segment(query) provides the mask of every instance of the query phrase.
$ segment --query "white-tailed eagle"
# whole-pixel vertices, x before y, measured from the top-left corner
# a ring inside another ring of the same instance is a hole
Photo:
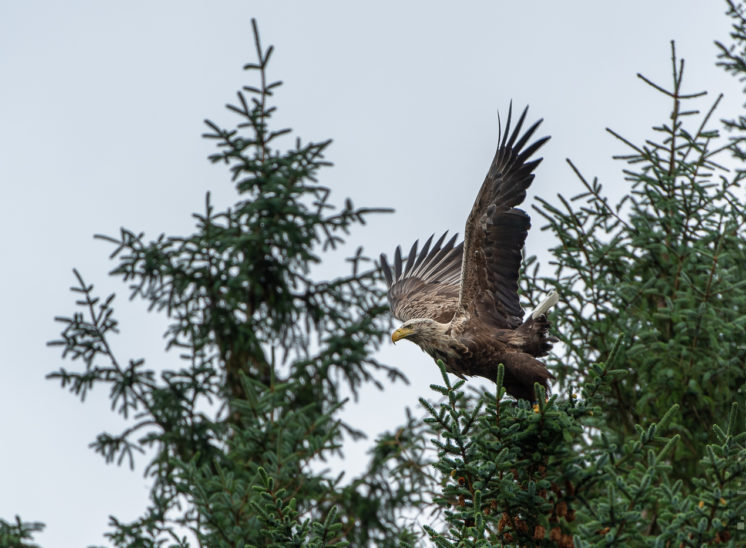
[[[504,385],[509,395],[535,401],[534,382],[548,388],[548,380],[553,378],[543,363],[535,358],[545,355],[556,340],[548,335],[547,311],[559,300],[556,293],[550,294],[524,322],[518,296],[518,279],[523,247],[530,225],[530,218],[524,211],[515,207],[523,201],[534,176],[533,172],[542,160],[530,158],[550,137],[544,137],[527,144],[542,121],[535,123],[521,135],[521,131],[528,108],[525,109],[511,132],[511,108],[493,160],[466,223],[464,241],[456,245],[457,235],[446,241],[445,233],[432,245],[432,235],[420,250],[416,241],[405,259],[397,246],[392,266],[381,254],[381,268],[389,288],[388,297],[393,315],[404,322],[392,335],[392,342],[404,339],[414,342],[432,357],[444,361],[447,371],[460,377],[477,375],[496,381],[497,365],[502,362],[505,368]]]

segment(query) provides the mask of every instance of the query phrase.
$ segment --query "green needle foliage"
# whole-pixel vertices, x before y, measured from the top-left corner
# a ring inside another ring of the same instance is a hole
[[[113,309],[114,295],[101,299],[76,270],[79,311],[57,320],[65,326],[60,339],[51,343],[81,367],[72,371],[64,368],[50,375],[83,400],[90,389],[108,386],[113,409],[129,422],[122,432],[101,434],[91,446],[109,462],[134,464],[138,458],[148,458],[145,473],[152,478],[151,503],[141,518],[127,524],[112,516],[109,540],[117,546],[187,545],[191,538],[204,546],[283,546],[392,545],[417,537],[402,525],[401,511],[422,502],[419,459],[423,452],[408,450],[418,424],[411,418],[398,435],[395,451],[377,450],[365,474],[347,479],[321,468],[326,459],[339,454],[343,440],[364,435],[342,419],[343,390],[356,395],[364,382],[381,386],[382,373],[391,381],[404,379],[399,371],[376,360],[373,354],[389,330],[389,320],[376,267],[359,249],[349,258],[350,274],[324,281],[313,277],[312,266],[343,244],[348,233],[369,215],[389,210],[354,207],[349,199],[339,209],[330,202],[330,190],[316,182],[329,142],[309,143],[289,139],[289,130],[272,130],[272,93],[281,83],[269,80],[267,71],[273,48],[263,48],[254,25],[257,62],[245,66],[257,82],[242,89],[228,109],[239,119],[235,128],[225,129],[208,120],[206,138],[215,142],[218,151],[209,160],[227,166],[239,197],[233,206],[218,212],[207,196],[204,212],[195,215],[195,232],[185,236],[162,236],[147,242],[143,234],[123,228],[118,237],[100,236],[112,245],[113,274],[129,285],[131,299],[144,299],[149,309],[167,315],[166,347],[181,356],[185,366],[177,370],[148,368],[143,359],[116,356],[109,341],[119,328]]]
[[[510,546],[746,546],[746,437],[743,412],[746,348],[743,341],[746,322],[746,245],[743,169],[725,167],[743,158],[744,118],[725,123],[734,133],[728,142],[720,138],[713,116],[720,97],[700,110],[705,94],[684,92],[684,66],[672,44],[672,83],[666,87],[640,75],[641,81],[669,99],[671,108],[664,122],[652,128],[655,137],[637,144],[609,130],[630,152],[620,156],[629,190],[613,202],[597,180],[590,181],[570,162],[585,191],[573,197],[558,196],[558,204],[542,198],[537,210],[556,239],[550,276],[532,259],[528,259],[522,288],[534,304],[552,287],[561,294],[559,310],[551,317],[562,344],[548,361],[558,378],[555,395],[532,406],[502,398],[500,371],[496,393],[466,394],[463,380],[453,385],[443,371],[444,384],[432,388],[443,397],[439,403],[423,401],[438,457],[435,467],[440,473],[441,493],[435,500],[445,522],[425,528],[433,545],[445,547]],[[732,47],[721,46],[721,65],[743,79],[746,75],[746,19],[740,6],[728,5],[735,22]]]
[[[0,546],[4,547],[25,548],[38,548],[37,544],[30,542],[33,538],[33,533],[40,532],[44,529],[44,524],[36,522],[23,522],[20,517],[16,516],[14,522],[10,522],[0,519]]]
[[[527,259],[522,291],[534,304],[552,287],[561,294],[561,304],[551,318],[561,342],[547,361],[558,379],[549,398],[539,386],[536,404],[506,398],[499,366],[495,391],[467,391],[465,381],[452,382],[441,363],[443,384],[432,386],[434,400],[421,399],[425,420],[407,412],[406,423],[378,436],[365,472],[349,479],[323,469],[326,459],[341,454],[342,443],[364,434],[343,420],[344,392],[356,395],[362,384],[403,379],[401,372],[373,358],[390,325],[377,269],[359,249],[350,259],[350,274],[320,281],[311,270],[368,216],[385,210],[332,205],[329,189],[316,182],[328,143],[291,143],[288,130],[272,130],[272,92],[279,84],[266,76],[272,48],[263,48],[254,25],[257,62],[246,66],[257,82],[242,89],[230,109],[239,119],[233,130],[206,122],[218,150],[210,159],[227,167],[239,196],[234,206],[217,212],[208,198],[192,235],[146,238],[133,230],[101,238],[113,245],[114,274],[128,284],[131,296],[167,317],[166,347],[184,360],[181,369],[149,368],[142,358],[116,356],[110,343],[118,328],[111,297],[100,298],[75,270],[78,311],[61,319],[63,334],[54,344],[78,366],[49,375],[82,399],[95,387],[108,386],[112,408],[127,421],[123,432],[100,434],[91,446],[109,462],[144,462],[151,481],[150,503],[139,519],[126,523],[112,516],[108,539],[114,546],[433,546],[446,547],[528,546],[567,547],[614,546],[688,547],[746,545],[746,441],[744,414],[746,295],[746,212],[743,205],[746,116],[723,122],[730,139],[719,137],[715,113],[720,99],[705,104],[704,94],[684,91],[684,63],[672,48],[670,85],[640,79],[670,101],[670,110],[647,141],[638,144],[610,130],[626,149],[622,174],[628,188],[616,201],[570,162],[584,190],[577,196],[541,201],[537,209],[555,239],[549,273],[533,259]],[[728,2],[734,27],[729,45],[718,43],[720,66],[746,81],[746,19],[742,5]],[[0,521],[0,546],[27,546],[42,524]]]
[[[665,88],[640,75],[641,79],[672,102],[668,119],[652,129],[656,137],[638,145],[609,130],[630,152],[617,157],[627,163],[623,171],[630,191],[614,204],[597,180],[588,181],[570,161],[585,190],[570,199],[560,196],[557,206],[542,198],[538,210],[559,242],[552,250],[556,267],[551,276],[528,278],[530,293],[542,286],[554,286],[563,294],[564,310],[554,318],[565,349],[552,359],[562,387],[580,384],[585,377],[590,363],[608,356],[618,334],[625,334],[617,357],[626,374],[614,380],[604,406],[608,411],[607,436],[619,445],[646,419],[663,416],[674,403],[681,407],[671,425],[681,438],[673,453],[674,475],[690,485],[707,444],[716,440],[711,427],[724,419],[734,401],[743,402],[746,377],[744,336],[746,323],[746,257],[742,171],[725,169],[730,143],[723,144],[713,126],[713,114],[721,98],[698,110],[703,94],[683,92],[684,63],[672,48],[672,84]]]
[[[680,406],[674,405],[657,421],[640,426],[621,444],[615,444],[603,430],[608,418],[604,403],[613,392],[613,382],[627,374],[624,369],[610,369],[617,361],[622,344],[617,345],[608,363],[592,364],[579,393],[563,398],[554,396],[533,406],[504,398],[501,366],[495,395],[486,392],[470,399],[463,389],[464,380],[452,385],[443,368],[444,385],[432,387],[446,398],[437,406],[423,400],[439,458],[434,467],[440,472],[441,493],[433,500],[441,509],[444,522],[425,527],[433,546],[446,547],[530,546],[564,547],[617,546],[699,546],[722,543],[737,547],[746,542],[746,437],[734,403],[724,428],[714,425],[715,442],[706,446],[690,488],[675,476],[670,459],[682,436],[673,433],[673,421],[680,413]]]

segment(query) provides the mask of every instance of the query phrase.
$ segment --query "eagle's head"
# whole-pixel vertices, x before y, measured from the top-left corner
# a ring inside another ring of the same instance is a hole
[[[436,348],[442,347],[450,338],[446,333],[449,324],[443,324],[428,318],[416,318],[407,321],[400,327],[392,333],[392,342],[396,342],[402,339],[406,339],[411,341],[426,349],[427,347]]]

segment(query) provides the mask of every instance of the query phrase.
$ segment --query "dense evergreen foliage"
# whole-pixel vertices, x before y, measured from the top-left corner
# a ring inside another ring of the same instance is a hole
[[[352,229],[383,209],[357,208],[348,200],[338,209],[330,200],[330,190],[316,181],[329,141],[314,143],[293,142],[287,130],[272,130],[272,94],[281,83],[269,80],[267,68],[273,48],[264,48],[254,27],[257,62],[244,67],[256,77],[227,108],[239,118],[235,129],[224,129],[209,121],[206,137],[216,142],[217,151],[209,160],[227,166],[239,197],[236,204],[217,212],[207,195],[204,213],[195,214],[196,230],[187,236],[161,236],[149,242],[138,232],[123,229],[118,237],[100,236],[113,245],[113,274],[129,284],[131,298],[145,300],[149,310],[166,314],[170,322],[165,335],[169,351],[180,353],[184,366],[178,370],[149,368],[142,358],[115,356],[108,341],[119,329],[113,311],[114,295],[101,299],[76,270],[79,311],[59,319],[64,328],[60,339],[51,344],[62,347],[63,356],[83,365],[75,370],[62,369],[50,375],[82,399],[93,388],[109,387],[112,407],[129,422],[124,432],[100,434],[92,446],[109,462],[134,463],[138,457],[148,459],[146,473],[152,480],[151,503],[140,518],[127,524],[112,516],[109,540],[116,546],[187,545],[190,538],[205,546],[264,546],[356,544],[394,545],[417,537],[398,517],[398,510],[424,504],[418,476],[408,469],[401,451],[376,452],[363,476],[344,478],[323,468],[324,460],[339,453],[343,440],[364,435],[342,419],[342,388],[355,395],[364,382],[380,386],[404,378],[399,371],[374,359],[376,349],[389,330],[390,321],[376,266],[359,250],[349,260],[352,272],[334,279],[317,280],[311,267],[340,246]],[[397,447],[406,443],[401,435],[396,436]]]
[[[80,367],[49,375],[82,399],[91,388],[108,385],[113,408],[129,422],[124,432],[101,434],[92,446],[109,462],[145,460],[152,485],[150,506],[129,524],[112,517],[108,540],[115,546],[531,546],[741,546],[746,544],[746,444],[744,409],[746,298],[746,241],[743,174],[746,115],[724,123],[729,139],[719,136],[715,100],[685,90],[684,67],[673,46],[671,84],[640,80],[670,100],[670,110],[644,143],[634,143],[609,129],[624,147],[622,176],[629,189],[617,203],[570,162],[584,190],[577,196],[541,199],[537,211],[555,242],[550,266],[527,259],[522,289],[528,303],[536,303],[551,288],[563,297],[551,319],[561,343],[546,362],[557,377],[552,395],[532,405],[505,397],[500,366],[495,391],[477,392],[447,376],[422,403],[424,417],[412,416],[377,439],[365,473],[349,479],[323,469],[324,460],[339,453],[345,440],[363,435],[344,420],[342,391],[402,379],[401,372],[373,358],[391,325],[376,266],[359,250],[350,260],[351,272],[336,279],[316,280],[311,269],[371,215],[385,210],[331,205],[329,189],[316,182],[328,142],[287,145],[289,130],[272,130],[272,91],[280,84],[267,79],[271,48],[264,49],[254,28],[258,61],[245,67],[257,79],[228,107],[239,119],[234,130],[207,123],[218,150],[210,159],[228,167],[239,196],[233,207],[217,212],[208,198],[192,235],[147,240],[135,230],[104,238],[113,245],[114,274],[128,283],[131,295],[169,318],[168,348],[184,359],[178,370],[149,368],[141,358],[115,356],[108,343],[119,327],[113,315],[113,296],[101,299],[76,271],[79,311],[64,319],[58,346]],[[734,25],[729,43],[718,43],[720,66],[746,80],[746,19],[742,6],[728,2]],[[41,523],[0,521],[0,546],[29,546]]]
[[[743,397],[746,351],[742,341],[746,319],[746,293],[741,273],[746,269],[741,172],[729,172],[719,163],[728,160],[711,120],[719,99],[699,115],[702,93],[686,94],[683,89],[684,61],[678,61],[673,49],[673,78],[668,88],[639,77],[671,100],[671,113],[664,122],[652,129],[657,137],[637,145],[610,130],[630,151],[619,158],[627,163],[624,174],[630,189],[616,205],[610,202],[598,181],[587,181],[571,162],[586,191],[570,199],[561,197],[558,207],[541,198],[539,209],[559,243],[553,250],[557,268],[541,281],[564,291],[564,311],[555,318],[566,352],[556,355],[555,366],[563,386],[577,385],[585,378],[590,363],[608,357],[617,335],[624,335],[617,360],[627,373],[611,382],[611,395],[603,401],[609,417],[605,431],[618,444],[635,432],[635,425],[654,417],[661,417],[674,403],[682,406],[671,426],[682,438],[674,451],[675,474],[686,481],[694,475],[706,444],[715,440],[709,426],[723,420],[732,402]]]

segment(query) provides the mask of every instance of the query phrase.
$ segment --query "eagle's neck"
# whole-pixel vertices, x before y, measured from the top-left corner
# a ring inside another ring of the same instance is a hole
[[[416,333],[411,337],[412,341],[418,344],[423,350],[434,358],[446,360],[457,357],[459,349],[462,345],[455,339],[451,333],[451,327],[450,323],[446,324],[431,320],[427,320],[417,325]]]

